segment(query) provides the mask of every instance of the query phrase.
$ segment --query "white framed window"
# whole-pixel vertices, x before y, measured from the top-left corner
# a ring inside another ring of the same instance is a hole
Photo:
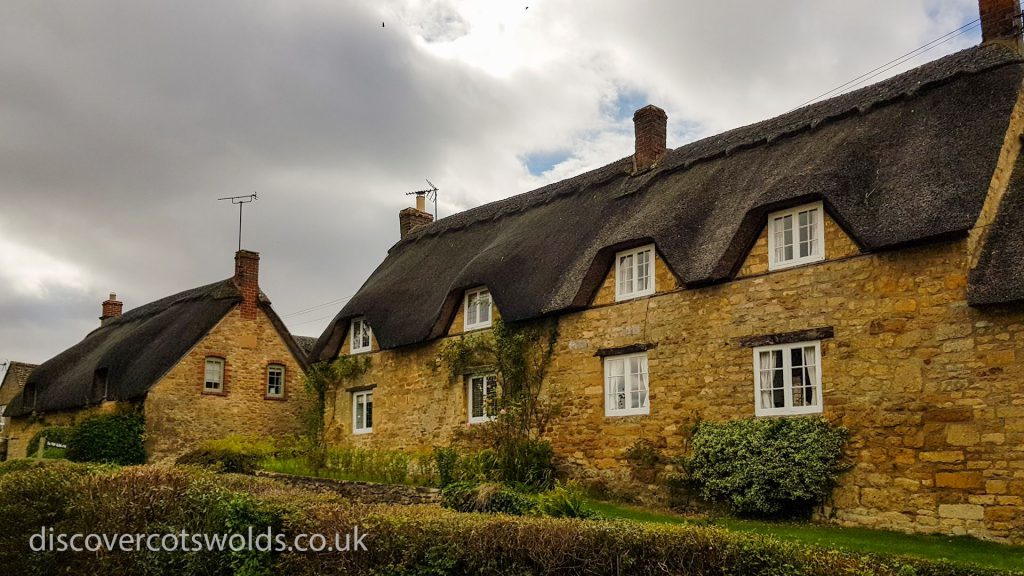
[[[497,399],[498,389],[496,375],[492,374],[472,375],[467,378],[467,391],[469,423],[479,423],[488,421],[494,418],[496,414]]]
[[[755,415],[760,416],[787,415],[817,413],[822,411],[821,373],[821,349],[819,340],[789,344],[758,347],[753,349],[753,356],[755,380]]]
[[[219,393],[223,392],[224,371],[224,359],[217,357],[207,357],[205,360],[204,377],[204,385],[203,389],[204,393]]]
[[[359,353],[371,351],[372,333],[371,329],[365,318],[360,317],[352,320],[351,324],[350,347],[350,353],[354,354]]]
[[[489,290],[485,288],[480,288],[473,290],[467,291],[465,297],[464,330],[468,331],[478,329],[487,328],[492,325],[492,300]]]
[[[7,418],[3,417],[3,413],[6,408],[6,405],[0,405],[0,436],[3,436],[5,431],[7,427]]]
[[[267,369],[266,396],[272,398],[284,398],[285,366],[278,364],[270,364]]]
[[[616,301],[620,301],[653,294],[655,290],[654,267],[655,250],[653,245],[648,245],[643,247],[627,251],[616,253]]]
[[[371,389],[370,391],[353,392],[353,434],[363,434],[372,432],[373,422],[373,393]]]
[[[792,209],[769,214],[768,247],[769,253],[769,270],[777,270],[824,260],[824,212],[822,202],[817,202]]]
[[[619,355],[604,358],[605,378],[605,416],[613,416],[644,415],[649,414],[649,396],[648,361],[646,353]]]

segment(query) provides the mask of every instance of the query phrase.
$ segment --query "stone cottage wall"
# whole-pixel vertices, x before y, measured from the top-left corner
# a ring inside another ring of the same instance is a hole
[[[169,461],[206,439],[215,439],[233,435],[257,436],[268,439],[285,439],[301,433],[307,398],[303,388],[301,367],[264,312],[258,309],[256,319],[244,319],[238,306],[230,312],[173,368],[151,389],[145,401],[147,428],[147,449],[151,461]],[[203,394],[205,360],[208,355],[226,359],[224,394]],[[285,399],[267,398],[265,394],[267,367],[270,363],[285,365]]]
[[[576,476],[602,480],[620,490],[648,496],[652,489],[633,477],[623,453],[639,439],[650,440],[668,457],[682,452],[692,423],[754,416],[754,380],[751,349],[740,345],[741,338],[825,327],[834,329],[834,337],[822,341],[823,417],[850,428],[854,469],[846,474],[822,516],[836,523],[923,532],[943,532],[1024,542],[1024,308],[975,309],[966,305],[966,241],[955,241],[877,254],[862,254],[831,219],[826,226],[828,260],[818,264],[767,273],[767,244],[762,234],[734,282],[704,288],[680,289],[662,279],[668,270],[657,260],[658,295],[620,303],[607,298],[612,273],[589,309],[559,318],[559,338],[548,376],[548,386],[566,393],[566,409],[549,434],[556,451]],[[337,395],[330,430],[333,442],[393,448],[419,449],[446,442],[467,419],[464,382],[451,382],[433,343],[374,353],[372,369],[353,385],[374,385],[374,432],[352,437],[350,395],[344,390]],[[650,415],[606,418],[603,406],[603,363],[596,350],[642,343],[657,346],[649,350]]]

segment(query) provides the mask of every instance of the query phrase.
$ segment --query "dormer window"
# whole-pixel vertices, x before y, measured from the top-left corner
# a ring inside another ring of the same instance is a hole
[[[655,290],[654,269],[654,256],[655,252],[653,244],[616,254],[616,302],[653,294]]]
[[[350,352],[353,354],[367,352],[371,351],[372,332],[370,327],[365,318],[356,318],[351,322]]]
[[[488,289],[484,288],[480,288],[466,292],[465,300],[464,329],[466,331],[487,328],[492,326],[492,303],[491,296]]]
[[[777,270],[824,260],[824,214],[822,202],[819,202],[769,214],[768,227],[769,270]]]

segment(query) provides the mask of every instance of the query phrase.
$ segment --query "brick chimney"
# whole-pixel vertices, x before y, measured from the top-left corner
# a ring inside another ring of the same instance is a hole
[[[101,326],[106,325],[111,320],[121,316],[123,308],[123,302],[117,300],[117,297],[115,293],[110,293],[108,299],[102,303],[102,314],[99,318],[101,322]]]
[[[416,208],[411,207],[401,210],[399,214],[400,226],[400,238],[404,239],[411,233],[418,228],[422,226],[433,222],[433,216],[425,210],[425,194],[416,194]]]
[[[663,158],[667,150],[666,144],[667,132],[667,113],[662,109],[653,105],[648,105],[635,112],[633,118],[635,130],[635,153],[633,157],[634,172],[641,172],[654,166]]]
[[[257,319],[259,292],[258,276],[259,272],[259,253],[246,250],[239,250],[235,256],[235,268],[234,281],[242,293],[243,300],[241,304],[241,315],[243,319]]]
[[[982,31],[983,43],[1003,43],[1020,52],[1021,48],[1021,21],[1019,0],[979,0],[979,9]]]

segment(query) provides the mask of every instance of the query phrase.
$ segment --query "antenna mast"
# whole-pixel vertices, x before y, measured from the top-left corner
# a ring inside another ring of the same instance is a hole
[[[421,196],[425,199],[432,199],[434,204],[434,219],[435,221],[439,219],[438,209],[437,192],[440,190],[428,179],[425,180],[430,187],[429,189],[405,193],[408,195],[416,195],[418,200]],[[417,208],[422,210],[419,205],[417,201]]]
[[[238,250],[241,251],[242,223],[242,213],[243,205],[258,200],[257,195],[255,192],[250,195],[228,197],[218,198],[218,201],[230,200],[232,204],[237,204],[239,208],[238,246]]]

